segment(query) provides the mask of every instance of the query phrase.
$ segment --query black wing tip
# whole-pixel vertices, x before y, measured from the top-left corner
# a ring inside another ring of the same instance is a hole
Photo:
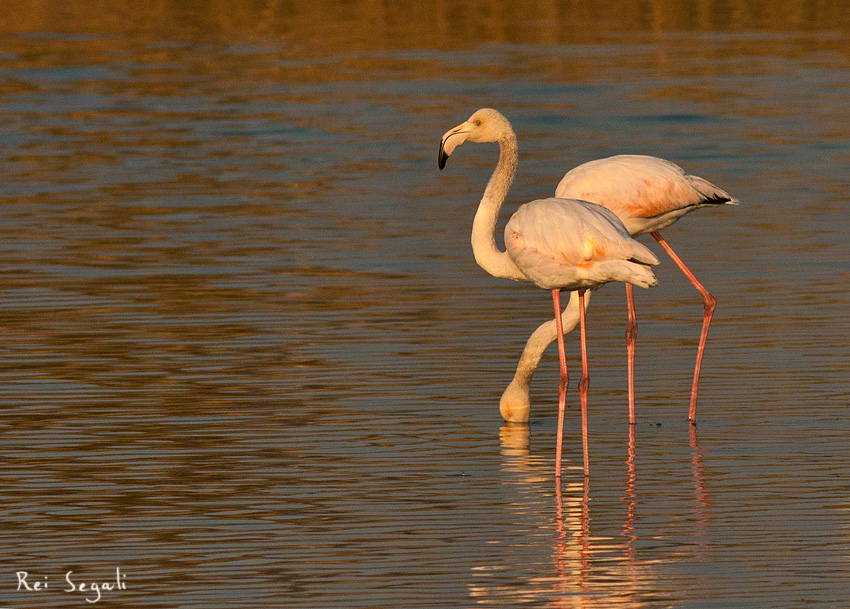
[[[738,200],[732,197],[727,193],[720,191],[719,192],[711,193],[711,195],[704,198],[700,203],[700,205],[723,205],[727,204],[734,205],[738,205]]]

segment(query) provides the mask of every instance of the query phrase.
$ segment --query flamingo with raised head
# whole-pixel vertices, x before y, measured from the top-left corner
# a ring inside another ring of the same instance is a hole
[[[659,232],[686,214],[697,209],[738,203],[729,194],[700,177],[689,175],[677,165],[659,158],[640,155],[618,155],[585,163],[568,172],[556,188],[556,196],[593,201],[613,211],[625,225],[633,238],[648,232],[657,240],[704,298],[704,314],[691,390],[688,418],[691,424],[695,424],[698,386],[706,340],[716,301],[672,249]],[[529,387],[531,378],[545,349],[556,339],[556,326],[551,321],[541,325],[529,338],[518,364],[514,378],[504,392],[500,402],[500,411],[505,419],[511,421],[528,421],[530,405]],[[637,329],[632,286],[627,283],[628,326],[626,331],[628,366],[628,399],[630,424],[635,425],[634,392],[634,358]],[[562,315],[562,326],[568,333],[578,322],[578,311],[569,305]]]
[[[587,431],[587,392],[589,383],[585,327],[585,293],[608,282],[619,281],[644,287],[657,286],[657,280],[648,265],[658,264],[658,259],[650,250],[630,237],[626,228],[613,212],[597,204],[574,199],[554,198],[533,201],[521,206],[507,223],[504,236],[506,251],[497,250],[494,236],[498,214],[515,175],[518,156],[516,135],[508,120],[494,109],[480,109],[464,122],[444,134],[440,144],[438,163],[441,170],[452,151],[465,142],[498,142],[500,149],[499,161],[488,183],[474,219],[471,240],[476,262],[492,276],[533,283],[551,292],[555,311],[560,368],[558,424],[556,438],[556,479],[560,481],[563,425],[568,378],[561,321],[560,291],[566,290],[576,291],[581,329],[582,375],[579,388],[582,412],[582,440],[585,477],[589,475]]]

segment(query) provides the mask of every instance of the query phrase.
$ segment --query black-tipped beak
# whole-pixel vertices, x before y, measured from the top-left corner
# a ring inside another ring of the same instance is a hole
[[[448,158],[455,149],[466,141],[469,130],[464,123],[447,132],[443,136],[440,143],[438,158],[438,166],[441,171],[444,167]]]

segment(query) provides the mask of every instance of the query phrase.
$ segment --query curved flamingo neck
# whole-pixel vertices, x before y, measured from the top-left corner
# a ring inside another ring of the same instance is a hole
[[[518,157],[517,139],[513,131],[509,126],[507,132],[498,141],[500,148],[499,161],[487,185],[474,219],[471,240],[475,261],[492,276],[520,281],[527,281],[526,277],[516,266],[506,252],[499,251],[496,245],[495,232],[499,211],[515,176]]]

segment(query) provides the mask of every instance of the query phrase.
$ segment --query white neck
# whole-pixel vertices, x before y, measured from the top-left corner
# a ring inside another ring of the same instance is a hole
[[[495,239],[495,230],[500,208],[504,201],[515,175],[518,155],[516,135],[511,131],[499,140],[500,155],[498,164],[488,183],[474,219],[471,240],[474,255],[477,263],[486,271],[495,277],[506,278],[518,281],[529,281],[512,261],[507,253],[497,250]]]
[[[504,420],[518,422],[527,422],[531,405],[530,398],[530,383],[533,375],[547,347],[557,339],[556,321],[553,319],[540,325],[529,338],[517,366],[514,377],[502,395],[500,402],[500,410]],[[571,292],[570,299],[561,316],[562,322],[562,328],[565,334],[573,330],[580,320],[577,292]],[[589,306],[591,292],[587,291],[585,295],[585,309]]]

